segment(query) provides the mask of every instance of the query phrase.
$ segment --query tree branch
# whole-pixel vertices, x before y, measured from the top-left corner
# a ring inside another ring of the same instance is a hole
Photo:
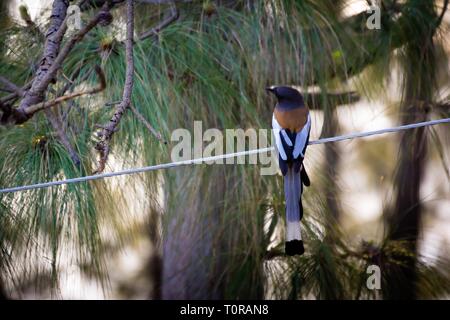
[[[65,21],[67,9],[69,5],[69,0],[55,0],[53,3],[49,27],[45,35],[46,39],[44,46],[43,56],[30,89],[25,95],[20,104],[19,111],[23,111],[30,105],[35,104],[44,100],[44,92],[52,79],[54,78],[55,74],[51,74],[48,78],[48,82],[44,81],[49,72],[49,70],[58,54],[63,36],[66,30],[66,26]]]
[[[63,122],[65,118],[63,114],[62,117],[59,113],[49,109],[45,109],[44,111],[48,120],[56,132],[57,137],[60,142],[65,148],[68,152],[72,160],[76,167],[79,167],[81,164],[81,160],[77,152],[73,147],[67,134],[65,130],[65,126]],[[71,87],[75,85],[75,79],[79,76],[82,66],[79,66],[74,72],[71,77],[72,78],[67,78],[68,82],[58,92],[58,96],[64,95]],[[78,82],[81,83],[87,80],[88,77],[91,73],[92,69],[84,75]]]
[[[131,104],[131,97],[133,88],[134,74],[133,44],[134,24],[134,5],[133,0],[127,0],[126,6],[127,10],[127,21],[126,26],[127,26],[125,43],[126,57],[126,75],[122,99],[121,103],[117,106],[114,114],[107,125],[103,127],[103,128],[99,134],[100,140],[95,147],[99,152],[99,158],[98,167],[95,173],[100,173],[104,170],[110,150],[110,142],[115,131],[117,131],[117,127],[125,111]]]
[[[3,112],[3,114],[0,123],[3,124],[9,123],[12,124],[20,124],[25,122],[29,119],[36,113],[40,111],[45,110],[58,105],[63,102],[73,99],[80,96],[91,94],[95,94],[104,90],[106,86],[106,81],[105,76],[101,68],[97,64],[94,68],[94,70],[97,74],[99,78],[99,85],[94,88],[82,91],[80,91],[61,96],[52,100],[43,102],[33,105],[26,109],[24,113],[18,111],[18,109],[14,109],[8,104],[0,100],[0,108]]]
[[[42,102],[31,106],[27,108],[25,112],[29,119],[35,113],[40,111],[57,105],[61,103],[75,98],[81,96],[91,94],[95,94],[104,90],[106,86],[106,81],[105,76],[100,66],[96,65],[94,69],[97,74],[99,78],[100,83],[98,87],[82,91],[76,92],[71,93],[54,99],[49,101]]]
[[[42,80],[48,70],[54,62],[55,57],[59,54],[61,43],[67,28],[67,9],[69,4],[68,1],[54,1],[52,10],[52,14],[49,28],[45,36],[44,50],[40,65],[36,73],[36,76],[33,82],[33,85]],[[50,110],[46,109],[44,112],[49,123],[56,132],[58,139],[68,152],[76,165],[80,165],[80,160],[77,154],[73,149],[66,134],[62,128],[61,122],[57,115]],[[29,16],[25,6],[21,6],[21,12],[22,18],[26,21],[27,25],[33,30],[39,30]],[[53,76],[52,81],[55,82]]]
[[[157,139],[161,142],[162,138],[161,134],[154,129],[151,125],[137,109],[136,109],[131,103],[129,107],[133,113],[146,127],[156,138]]]
[[[51,109],[46,109],[45,112],[47,119],[50,123],[55,131],[59,141],[64,147],[67,151],[76,167],[80,167],[81,161],[76,151],[71,144],[67,135],[63,128],[63,126],[60,115],[54,113]]]
[[[325,98],[325,103],[333,106],[337,106],[356,103],[361,99],[357,92],[353,91],[348,91],[350,92],[328,93],[324,94],[319,92],[309,93],[303,93],[306,99],[306,103],[310,109],[317,110],[325,110],[323,103]]]
[[[63,62],[75,45],[78,42],[83,39],[84,36],[98,24],[111,19],[110,8],[109,2],[106,2],[100,10],[90,22],[70,39],[54,59],[50,59],[52,63],[48,68],[47,63],[50,56],[44,55],[43,61],[36,77],[29,91],[25,95],[20,104],[17,113],[22,115],[25,119],[29,115],[36,112],[29,113],[27,109],[43,101],[44,99],[44,93],[50,83],[55,76],[57,72],[61,67]],[[51,47],[45,50],[48,54],[49,51],[54,52],[54,49],[61,43],[63,33],[61,28],[66,28],[62,25],[64,21],[61,21],[60,29],[57,32],[52,29],[52,33],[55,33],[55,38],[48,41],[45,45]],[[55,3],[67,3],[66,1],[60,0],[55,0]]]
[[[22,92],[22,96],[24,94],[26,90],[27,90],[31,87],[32,83],[32,80],[31,80],[24,86],[20,88],[19,92],[14,92],[8,95],[1,98],[0,99],[0,103],[6,103],[17,98],[21,96],[19,93]]]
[[[170,14],[167,18],[163,20],[157,25],[149,30],[148,30],[144,32],[140,35],[138,36],[138,40],[141,41],[150,37],[155,36],[163,29],[170,25],[172,22],[176,21],[179,17],[179,12],[174,2],[170,0]]]
[[[153,128],[152,126],[138,110],[137,110],[131,103],[129,107],[132,112],[144,125],[158,140],[162,141],[162,137],[160,133]],[[111,106],[116,105],[121,103],[121,101],[116,101],[112,102],[109,102],[104,105],[108,106]],[[164,141],[165,144],[168,144],[166,143],[168,142]]]
[[[6,78],[2,76],[0,76],[0,83],[2,83],[5,88],[14,93],[18,96],[22,96],[24,93],[24,91],[19,87],[15,84],[10,81]]]

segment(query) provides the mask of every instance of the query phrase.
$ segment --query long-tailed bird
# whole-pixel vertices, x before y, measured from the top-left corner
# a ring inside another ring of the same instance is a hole
[[[304,103],[303,96],[296,90],[290,87],[282,86],[272,86],[265,89],[275,95],[278,101],[274,109],[272,123],[275,138],[276,146],[279,156],[279,163],[280,169],[284,177],[284,187],[286,206],[286,234],[285,253],[291,256],[296,254],[301,255],[305,252],[301,234],[300,220],[303,218],[303,209],[301,197],[303,190],[303,185],[310,186],[310,181],[303,164],[306,150],[309,140],[309,136],[311,124],[311,120],[308,107]]]

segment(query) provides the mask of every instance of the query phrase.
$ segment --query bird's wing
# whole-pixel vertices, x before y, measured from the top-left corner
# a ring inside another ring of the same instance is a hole
[[[284,132],[283,128],[281,127],[275,117],[275,115],[273,115],[272,122],[273,133],[275,137],[276,147],[279,153],[281,158],[286,161],[287,161],[287,156],[282,143],[280,135],[280,132]]]
[[[302,129],[302,130],[298,132],[295,139],[295,143],[293,153],[293,158],[296,159],[301,155],[302,158],[304,158],[303,150],[305,149],[306,145],[308,142],[308,138],[310,130],[311,124],[311,119],[309,113],[308,116],[307,121],[306,123]]]

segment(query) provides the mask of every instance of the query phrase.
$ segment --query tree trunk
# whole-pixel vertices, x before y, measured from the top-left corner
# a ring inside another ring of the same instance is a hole
[[[214,246],[214,237],[217,233],[218,226],[215,217],[221,214],[221,205],[224,194],[224,178],[223,169],[210,168],[214,177],[205,178],[202,173],[190,174],[191,169],[197,171],[195,167],[177,169],[175,185],[183,191],[197,189],[192,186],[200,186],[197,190],[195,196],[181,193],[169,195],[168,208],[163,239],[162,291],[162,299],[221,299],[221,294],[219,290],[218,279],[214,277],[215,271],[220,260],[215,257]],[[214,182],[208,189],[208,181]],[[177,189],[168,187],[172,192]],[[183,184],[187,188],[182,188]]]
[[[416,290],[417,274],[416,270],[417,248],[417,243],[419,235],[422,210],[420,195],[420,187],[424,171],[426,152],[426,136],[425,129],[421,128],[411,132],[405,132],[402,136],[400,144],[400,152],[399,169],[395,179],[395,192],[396,198],[392,214],[388,218],[389,240],[394,241],[400,246],[409,251],[410,255],[406,255],[402,254],[398,255],[394,253],[393,258],[401,263],[401,265],[389,264],[384,293],[386,299],[416,299]],[[426,121],[426,113],[416,104],[412,103],[409,108],[406,104],[401,108],[404,112],[402,119],[403,124]]]
[[[325,178],[324,191],[327,209],[332,219],[329,221],[333,226],[335,222],[339,221],[341,209],[338,201],[339,197],[338,192],[339,189],[338,184],[338,172],[340,161],[340,149],[338,143],[328,143],[324,145],[325,151],[325,159],[324,168]],[[336,107],[334,105],[330,106],[327,102],[328,106],[325,108],[324,115],[324,123],[321,136],[323,138],[336,136],[339,132],[339,123],[336,111]]]
[[[161,213],[159,209],[154,208],[150,208],[149,217],[148,233],[149,239],[152,245],[152,252],[148,260],[147,268],[148,272],[148,276],[150,280],[151,284],[149,295],[149,299],[156,300],[162,299],[162,259],[160,250],[161,238],[160,226],[161,224]]]
[[[395,259],[396,263],[387,262],[384,269],[385,274],[383,288],[383,295],[385,299],[417,299],[417,272],[416,265],[418,253],[417,246],[421,224],[422,206],[420,196],[420,189],[423,178],[426,161],[427,144],[426,129],[420,128],[402,133],[399,148],[399,162],[398,171],[394,179],[395,201],[392,212],[387,217],[389,243],[396,249],[406,249],[407,253],[396,250],[390,252],[390,259]],[[405,56],[403,68],[405,76],[403,101],[400,110],[400,120],[402,124],[421,122],[427,120],[427,104],[432,101],[435,88],[435,52],[432,36],[433,32],[429,26],[424,26],[419,36],[415,36],[411,43],[405,49]],[[417,12],[433,14],[433,4],[428,2],[419,2]]]

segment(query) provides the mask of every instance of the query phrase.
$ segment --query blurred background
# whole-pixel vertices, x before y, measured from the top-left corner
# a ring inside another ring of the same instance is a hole
[[[313,185],[304,192],[305,256],[284,257],[284,207],[281,175],[261,176],[257,165],[200,165],[10,194],[0,194],[0,293],[6,299],[438,299],[450,298],[450,126],[443,125],[334,143],[309,146],[305,162]],[[114,137],[106,172],[170,161],[170,133],[177,128],[192,130],[194,120],[203,120],[203,129],[270,128],[274,101],[263,90],[267,85],[284,84],[299,88],[312,111],[311,140],[345,134],[449,117],[449,22],[448,1],[390,0],[373,1],[372,8],[379,9],[380,28],[368,28],[368,19],[376,18],[367,1],[347,0],[206,0],[202,1],[135,1],[135,75],[132,103],[137,112],[126,112]],[[120,1],[111,10],[113,21],[107,26],[97,26],[75,45],[46,94],[46,100],[57,96],[61,89],[70,84],[69,92],[98,85],[93,66],[99,65],[107,78],[104,91],[61,103],[51,111],[64,128],[65,140],[44,111],[20,125],[0,125],[0,188],[93,174],[98,154],[95,149],[98,124],[106,123],[115,110],[110,103],[121,99],[125,77],[125,3]],[[0,0],[0,75],[23,88],[34,76],[39,66],[54,3],[62,1]],[[83,26],[90,20],[104,1],[79,1]],[[381,290],[370,290],[366,285],[368,265],[381,267]],[[1,89],[2,104],[10,92]],[[79,158],[81,166],[74,165],[74,152]],[[17,107],[20,99],[6,101]],[[161,134],[160,140],[148,127]],[[68,30],[62,42],[72,36]],[[161,28],[160,21],[171,21]]]

